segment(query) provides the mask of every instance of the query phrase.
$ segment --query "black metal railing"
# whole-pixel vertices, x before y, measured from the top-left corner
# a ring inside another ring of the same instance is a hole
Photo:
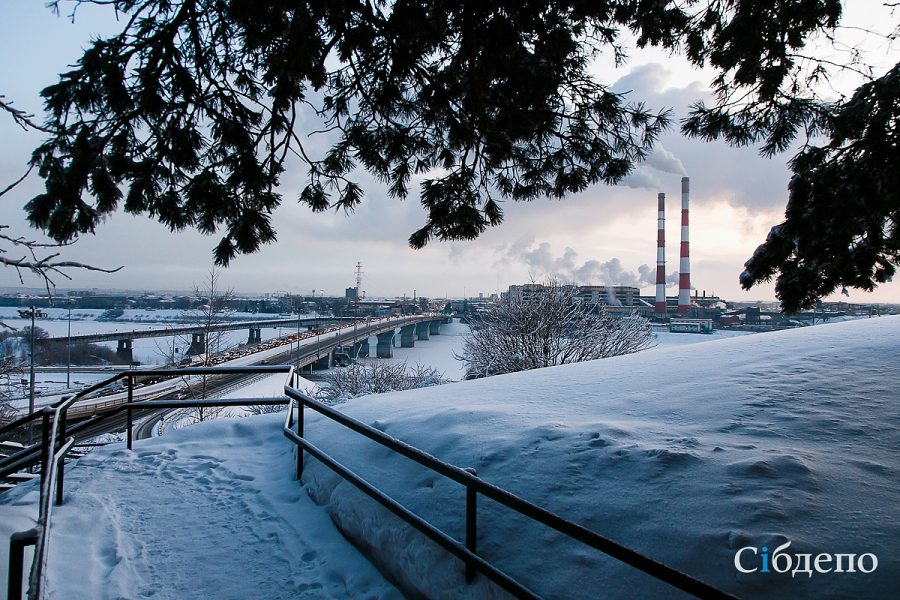
[[[206,406],[288,405],[283,434],[298,446],[296,470],[298,479],[302,478],[304,453],[308,453],[397,516],[461,560],[465,566],[466,581],[471,582],[478,572],[518,598],[540,598],[537,594],[476,553],[478,495],[482,495],[516,512],[642,571],[659,580],[700,598],[730,598],[734,597],[690,576],[632,550],[481,479],[471,470],[449,464],[313,399],[296,388],[296,372],[287,364],[249,367],[216,367],[145,371],[126,371],[83,390],[74,396],[16,421],[0,429],[0,433],[40,418],[42,422],[41,441],[7,458],[0,472],[8,470],[10,464],[25,466],[36,456],[41,463],[39,514],[35,528],[13,534],[10,539],[8,599],[21,599],[24,568],[24,548],[31,545],[36,547],[29,577],[28,598],[40,599],[47,556],[52,505],[64,503],[64,457],[72,445],[76,434],[122,412],[127,411],[127,447],[132,448],[133,411],[170,409]],[[304,437],[304,411],[306,407],[371,440],[465,487],[465,542],[460,542],[414,513],[317,447]],[[134,378],[138,376],[172,377],[199,375],[250,374],[263,373],[288,373],[284,397],[195,400],[153,400],[133,401]],[[87,395],[122,378],[128,379],[128,400],[109,411],[67,428],[67,410]]]
[[[127,416],[126,445],[131,450],[133,443],[133,411],[218,406],[277,405],[291,403],[287,397],[192,400],[148,400],[133,402],[134,381],[136,377],[179,377],[183,376],[276,373],[290,373],[289,381],[293,384],[293,368],[287,365],[269,365],[263,366],[193,368],[125,371],[93,385],[66,399],[16,420],[0,429],[0,435],[41,418],[41,440],[6,458],[0,465],[0,477],[41,463],[39,511],[35,527],[28,530],[14,533],[10,539],[9,568],[7,594],[8,600],[19,600],[23,595],[24,553],[26,546],[35,546],[34,557],[28,579],[28,598],[34,600],[41,598],[49,541],[51,511],[53,504],[62,505],[64,498],[64,458],[74,443],[76,434],[124,412]],[[72,406],[90,394],[123,378],[127,380],[127,401],[105,412],[67,428],[68,412]]]
[[[695,578],[628,548],[593,531],[550,512],[480,478],[470,469],[461,468],[442,461],[419,449],[407,444],[310,397],[291,385],[285,385],[285,395],[297,402],[296,420],[293,401],[290,405],[284,427],[284,435],[298,446],[297,477],[301,479],[303,472],[303,453],[307,452],[374,500],[458,558],[465,564],[467,582],[471,582],[476,571],[519,598],[540,598],[537,594],[495,567],[477,554],[476,542],[477,530],[477,497],[482,495],[516,512],[646,573],[655,578],[699,598],[726,599],[734,597]],[[363,436],[435,472],[464,486],[466,490],[465,531],[465,543],[461,542],[435,527],[368,482],[306,439],[304,435],[304,406],[309,408]]]

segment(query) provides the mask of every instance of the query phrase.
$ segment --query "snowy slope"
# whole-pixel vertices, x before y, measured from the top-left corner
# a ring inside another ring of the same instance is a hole
[[[341,406],[347,413],[460,467],[476,467],[479,476],[641,552],[744,598],[900,598],[900,415],[899,390],[900,316],[874,319],[672,347],[600,361],[353,400]],[[317,464],[308,464],[304,481],[318,508],[291,477],[292,451],[280,432],[282,414],[200,425],[136,445],[133,454],[115,446],[99,450],[67,471],[67,504],[55,510],[50,564],[51,586],[58,598],[181,597],[190,585],[198,597],[247,598],[308,597],[395,597],[396,592],[334,534],[325,512],[369,553],[388,578],[429,598],[492,597],[482,580],[467,587],[461,566]],[[515,516],[482,498],[479,507],[479,552],[547,598],[682,598],[681,594],[620,563]],[[463,537],[464,490],[308,412],[306,431],[311,440],[456,537]],[[876,554],[880,563],[874,573],[739,574],[734,567],[735,551],[746,546],[775,548],[790,541],[789,554]],[[36,495],[33,485],[0,496],[0,535],[29,526]],[[0,564],[6,565],[5,544],[0,544]]]
[[[900,598],[900,417],[898,359],[900,352],[900,318],[890,317],[730,339],[421,390],[355,399],[341,408],[350,414],[460,467],[475,467],[481,477],[628,546],[740,596],[758,598]],[[561,536],[514,518],[504,509],[483,500],[480,511],[479,551],[538,592],[552,598],[597,598],[680,597],[671,588]],[[306,428],[311,439],[458,537],[463,535],[464,494],[461,488],[313,416]],[[366,540],[385,569],[405,569],[402,579],[434,597],[448,579],[460,578],[459,562],[449,559],[434,569],[415,547],[430,548],[432,544],[372,527],[373,517],[361,515],[359,494],[318,465],[308,472],[307,483],[349,536]],[[775,548],[789,541],[788,553],[874,553],[880,561],[875,573],[739,574],[733,564],[736,551],[746,546]]]

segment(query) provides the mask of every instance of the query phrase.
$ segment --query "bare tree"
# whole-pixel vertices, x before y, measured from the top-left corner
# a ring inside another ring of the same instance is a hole
[[[314,395],[320,401],[332,404],[342,402],[348,399],[365,395],[428,387],[445,383],[442,373],[433,368],[417,364],[411,368],[407,368],[407,362],[394,363],[383,361],[376,361],[367,363],[355,363],[347,367],[334,369],[328,373],[324,384]]]
[[[188,321],[199,326],[203,335],[203,344],[202,351],[199,355],[201,366],[209,366],[212,355],[221,349],[223,332],[214,327],[222,322],[228,302],[232,299],[234,294],[232,289],[223,289],[220,282],[220,270],[211,267],[202,285],[194,285],[193,295],[200,301],[198,307],[193,310],[193,314],[189,316]],[[199,407],[192,410],[187,419],[194,422],[200,422],[213,419],[221,415],[223,407]],[[190,396],[205,399],[207,395],[207,375],[201,375],[199,386],[195,386],[188,382],[188,391]]]
[[[15,416],[16,412],[11,403],[13,391],[23,372],[21,364],[12,352],[5,352],[0,358],[0,426],[12,420]]]
[[[287,403],[279,405],[249,405],[244,408],[248,416],[252,416],[277,413],[285,411],[287,407]]]
[[[462,354],[456,357],[465,364],[468,379],[604,358],[636,352],[652,346],[652,336],[648,320],[635,315],[615,316],[608,313],[604,307],[577,301],[577,286],[567,285],[551,280],[528,298],[496,304],[472,325],[472,334],[464,343]]]

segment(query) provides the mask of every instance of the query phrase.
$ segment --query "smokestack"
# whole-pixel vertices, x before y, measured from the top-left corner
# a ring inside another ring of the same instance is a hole
[[[667,311],[666,304],[665,245],[665,193],[658,193],[658,229],[657,252],[656,293],[654,312],[659,315],[665,315]]]
[[[682,204],[681,227],[680,265],[679,276],[679,289],[678,314],[682,315],[688,311],[690,307],[690,287],[691,289],[690,276],[689,243],[689,198],[690,186],[688,177],[682,177]]]

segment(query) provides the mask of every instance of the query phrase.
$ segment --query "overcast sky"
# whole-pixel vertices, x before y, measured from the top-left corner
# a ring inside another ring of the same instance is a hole
[[[365,184],[366,200],[354,214],[314,214],[294,202],[306,177],[300,170],[287,173],[283,179],[283,203],[273,216],[279,240],[254,255],[238,257],[222,275],[224,285],[243,292],[309,292],[315,289],[337,294],[355,284],[355,264],[363,262],[363,288],[369,296],[422,295],[431,297],[488,294],[550,274],[584,283],[639,285],[651,296],[656,250],[656,193],[667,193],[667,273],[677,272],[680,216],[680,181],[683,172],[691,177],[691,277],[694,288],[734,300],[774,300],[773,286],[761,286],[745,293],[737,283],[743,264],[783,215],[789,172],[786,166],[790,153],[763,160],[753,148],[735,149],[721,143],[704,143],[680,137],[676,128],[665,135],[651,159],[618,187],[598,185],[567,199],[504,204],[505,222],[474,241],[461,243],[433,242],[418,252],[407,247],[407,237],[425,222],[425,213],[413,196],[404,202],[387,199],[384,187],[362,174],[358,179]],[[175,234],[150,219],[118,213],[98,228],[96,236],[87,236],[65,251],[65,258],[107,267],[126,266],[114,275],[72,271],[73,282],[57,279],[59,287],[166,290],[189,289],[201,281],[212,263],[211,251],[219,239],[189,231]],[[117,30],[110,8],[82,6],[73,25],[65,16],[55,17],[41,0],[0,0],[0,93],[22,110],[42,115],[38,92],[78,58],[90,35]],[[681,61],[659,53],[634,54],[627,68],[605,72],[606,80],[654,108],[672,107],[676,120],[685,115],[688,104],[708,95],[708,73],[693,71]],[[31,150],[42,136],[24,132],[0,114],[0,188],[22,175]],[[27,229],[22,206],[43,187],[34,176],[0,200],[0,223],[10,225],[12,232],[40,240],[39,232]],[[869,294],[851,290],[850,302],[900,302],[900,285],[894,281]],[[870,8],[852,16],[863,26],[877,21],[875,0],[857,3]],[[0,268],[0,287],[19,285],[15,271]],[[25,274],[25,286],[38,287],[39,281]],[[891,58],[881,47],[875,60]]]

